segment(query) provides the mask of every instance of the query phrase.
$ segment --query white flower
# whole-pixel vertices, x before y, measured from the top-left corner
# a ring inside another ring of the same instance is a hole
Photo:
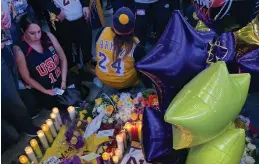
[[[244,138],[247,140],[245,141],[250,143],[251,142],[251,138],[249,137]]]
[[[246,156],[245,159],[246,164],[254,164],[255,162],[254,158],[250,156]]]
[[[142,98],[143,96],[142,92],[140,92],[137,94],[137,98]]]
[[[109,124],[112,124],[113,123],[113,119],[111,118],[109,118],[108,121]]]
[[[248,143],[247,146],[248,149],[252,151],[256,149],[256,146],[254,144]]]

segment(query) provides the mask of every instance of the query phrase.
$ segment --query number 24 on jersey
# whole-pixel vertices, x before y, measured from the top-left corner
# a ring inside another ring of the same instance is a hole
[[[115,72],[117,74],[120,76],[123,76],[124,74],[124,61],[120,58],[117,59],[117,60],[110,64],[112,65],[110,65],[111,67]],[[109,72],[108,68],[107,66],[110,61],[109,59],[104,53],[100,52],[99,53],[99,57],[101,58],[98,64],[98,66],[102,72]]]

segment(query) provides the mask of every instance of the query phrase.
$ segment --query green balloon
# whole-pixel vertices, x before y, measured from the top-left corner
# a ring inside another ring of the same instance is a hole
[[[174,149],[189,148],[206,142],[213,139],[223,133],[231,124],[239,114],[246,99],[250,82],[250,74],[229,74],[226,65],[223,61],[221,61],[213,64],[199,74],[193,79],[178,93],[169,106],[167,110],[164,118],[166,122],[173,124],[173,145]]]

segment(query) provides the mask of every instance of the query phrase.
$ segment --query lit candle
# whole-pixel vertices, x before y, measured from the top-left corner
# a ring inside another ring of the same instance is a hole
[[[30,164],[27,157],[25,155],[21,155],[19,158],[20,163],[23,164]]]
[[[113,156],[112,159],[114,163],[114,164],[118,164],[119,161],[119,157],[117,156]]]
[[[142,141],[142,122],[140,121],[139,120],[136,124],[136,126],[138,130],[138,135],[139,141]]]
[[[121,133],[120,133],[123,138],[124,144],[124,148],[127,149],[127,136],[125,130],[122,130]]]
[[[42,158],[43,156],[42,152],[40,148],[36,139],[32,139],[30,142],[30,144],[35,153],[38,158]]]
[[[50,119],[48,119],[47,118],[46,123],[48,126],[51,132],[53,137],[56,137],[57,135],[57,133],[53,124],[53,121]]]
[[[75,110],[76,109],[72,106],[69,106],[67,110],[68,110],[70,118],[72,121],[74,120],[76,115]]]
[[[124,127],[127,131],[131,139],[131,134],[132,124],[129,122],[127,122]]]
[[[131,130],[131,140],[134,141],[138,141],[138,130],[135,123],[133,123]]]
[[[37,133],[38,136],[44,148],[47,149],[49,146],[46,138],[43,131],[41,130],[40,129]]]
[[[60,130],[60,126],[59,122],[55,113],[51,113],[50,115],[51,119],[53,119],[56,130],[59,131]]]
[[[118,156],[119,160],[121,159],[123,154],[122,150],[118,149],[116,149],[115,152],[115,156]]]
[[[102,157],[104,164],[110,164],[110,160],[109,162],[110,159],[110,157],[109,153],[105,152],[102,154]]]
[[[49,143],[52,143],[53,142],[53,138],[49,128],[46,124],[43,124],[41,127],[43,132],[44,132],[45,135]]]
[[[56,107],[55,106],[52,110],[52,112],[56,114],[59,124],[62,125],[62,122],[61,117],[59,111],[60,110]]]
[[[116,138],[118,149],[122,150],[123,153],[124,151],[124,143],[123,138],[119,133],[116,137]]]
[[[31,147],[29,146],[28,145],[25,149],[25,151],[30,160],[36,164],[38,164],[38,162],[36,157]]]

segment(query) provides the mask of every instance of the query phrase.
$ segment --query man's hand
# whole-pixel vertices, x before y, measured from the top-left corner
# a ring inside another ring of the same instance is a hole
[[[5,13],[2,18],[1,21],[1,25],[3,29],[9,29],[11,26],[11,18],[10,13]]]
[[[90,17],[90,12],[91,14],[90,9],[89,7],[84,7],[83,10],[83,12],[85,20],[88,20]]]
[[[62,22],[65,18],[65,14],[63,10],[60,11],[62,12],[58,13],[60,14],[56,16],[58,20]]]

